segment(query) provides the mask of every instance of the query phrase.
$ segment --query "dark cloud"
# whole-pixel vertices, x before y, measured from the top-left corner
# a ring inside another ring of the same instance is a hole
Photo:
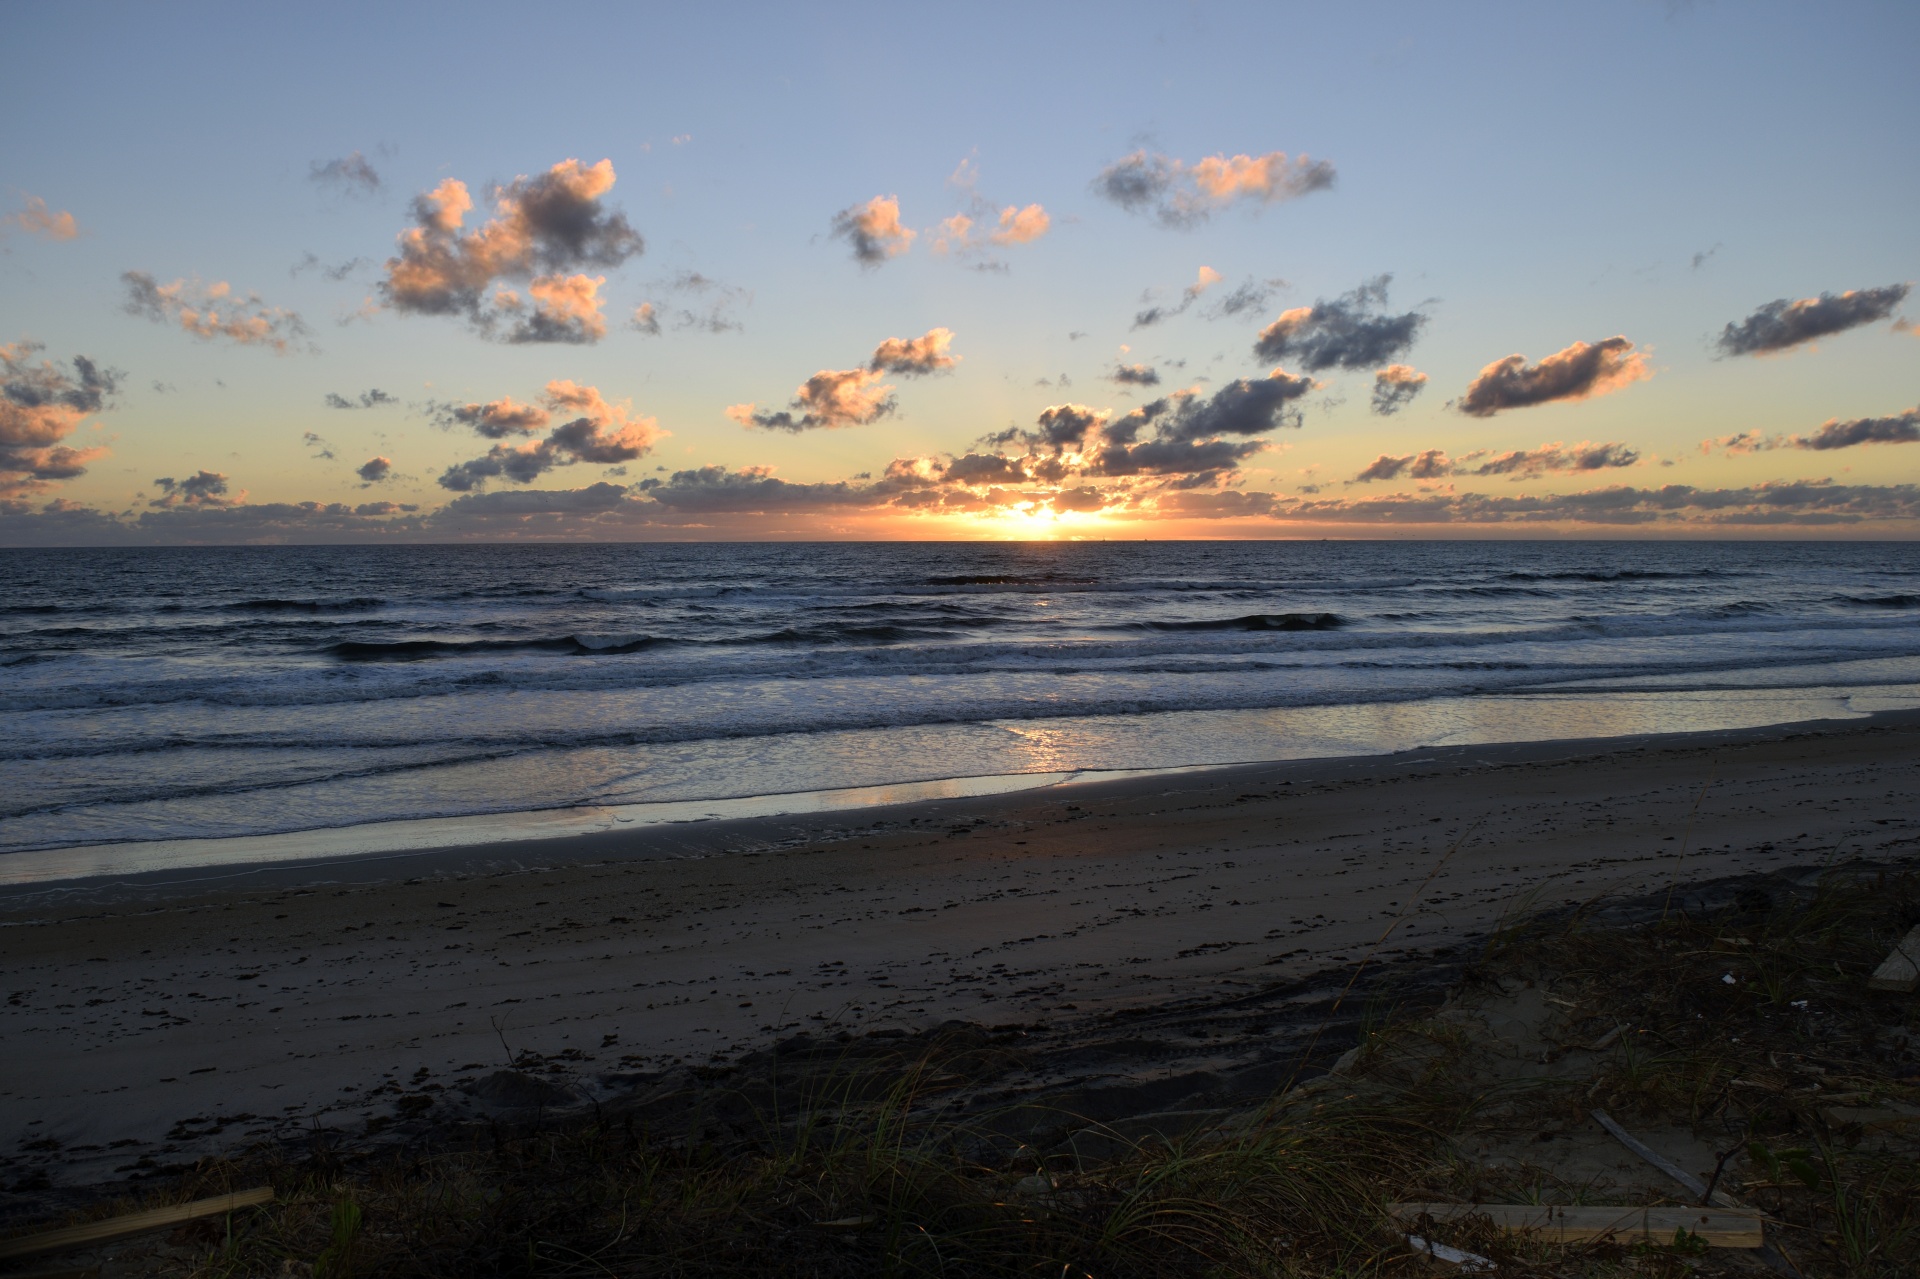
[[[485,404],[438,406],[440,421],[471,426],[483,437],[493,439],[536,433],[554,417],[566,418],[543,439],[517,445],[495,444],[485,455],[449,467],[436,481],[441,487],[457,492],[471,492],[498,478],[526,485],[555,467],[583,464],[613,464],[632,460],[648,453],[662,434],[654,418],[634,418],[628,403],[609,404],[596,388],[558,379],[548,383],[542,394],[546,409],[505,399]]]
[[[647,336],[661,336],[662,330],[656,306],[650,302],[644,302],[637,307],[629,320],[628,327]]]
[[[891,478],[868,484],[842,482],[800,483],[781,480],[762,467],[732,472],[718,465],[691,470],[676,471],[665,481],[650,478],[637,484],[635,489],[657,504],[683,516],[760,512],[791,513],[825,509],[879,506],[915,484]]]
[[[1384,416],[1392,415],[1411,401],[1423,390],[1429,379],[1427,375],[1405,364],[1394,364],[1376,371],[1371,400],[1372,413]]]
[[[229,477],[223,473],[213,472],[202,469],[193,475],[177,480],[172,477],[157,477],[151,483],[161,490],[162,496],[149,502],[149,507],[162,508],[176,506],[225,506],[244,499],[228,499]]]
[[[1443,450],[1434,449],[1398,457],[1383,454],[1355,476],[1352,482],[1388,481],[1400,478],[1403,474],[1412,479],[1435,479],[1455,474],[1453,464]]]
[[[310,177],[313,182],[361,193],[372,193],[378,191],[382,184],[380,176],[362,154],[357,150],[344,157],[322,162],[316,161],[311,164]]]
[[[1822,293],[1819,297],[1796,300],[1778,299],[1763,306],[1740,322],[1727,324],[1716,344],[1724,354],[1735,356],[1779,351],[1889,317],[1910,292],[1909,284],[1899,283],[1873,289],[1851,290],[1840,294]]]
[[[1529,450],[1520,450],[1501,454],[1474,468],[1470,474],[1485,476],[1509,475],[1519,477],[1530,477],[1546,472],[1579,472],[1632,466],[1641,459],[1638,452],[1619,442],[1596,444],[1582,442],[1569,448],[1556,443]]]
[[[107,455],[102,447],[76,449],[64,443],[86,416],[102,411],[126,375],[80,355],[71,359],[69,371],[50,361],[34,359],[45,349],[39,342],[0,344],[0,502],[44,490],[50,482],[74,478],[85,473],[86,463]]]
[[[360,393],[356,401],[332,392],[327,393],[324,400],[327,407],[338,410],[368,409],[398,402],[397,398],[377,388]]]
[[[1512,451],[1489,457],[1485,452],[1476,452],[1459,459],[1450,459],[1443,450],[1433,449],[1403,456],[1381,455],[1347,483],[1406,478],[1421,480],[1461,476],[1531,478],[1547,473],[1578,473],[1628,467],[1638,463],[1642,455],[1620,442],[1599,443],[1583,442],[1570,446],[1555,442],[1532,449]]]
[[[336,456],[330,443],[317,433],[311,431],[303,432],[303,442],[316,450],[311,456],[316,459],[335,460]]]
[[[1253,349],[1259,358],[1276,362],[1288,359],[1311,372],[1333,368],[1362,369],[1393,361],[1411,348],[1427,318],[1417,310],[1395,316],[1377,313],[1387,302],[1391,275],[1383,274],[1335,300],[1319,300],[1311,307],[1294,308],[1283,313],[1260,333]]]
[[[1717,253],[1722,245],[1717,243],[1710,248],[1695,252],[1691,257],[1691,270],[1696,272],[1702,269]]]
[[[1762,484],[1740,489],[1700,489],[1685,485],[1644,488],[1621,486],[1568,494],[1491,495],[1472,493],[1399,494],[1369,499],[1274,499],[1261,514],[1293,522],[1486,525],[1563,523],[1601,525],[1661,525],[1734,528],[1746,526],[1840,526],[1920,518],[1920,485],[1839,485],[1827,480]]]
[[[606,279],[584,274],[586,267],[614,268],[644,250],[643,239],[621,213],[606,206],[603,198],[616,182],[612,164],[607,159],[590,166],[570,159],[533,178],[522,176],[493,192],[495,215],[475,231],[462,231],[473,201],[464,182],[451,178],[413,200],[414,225],[399,236],[399,255],[388,260],[380,291],[387,304],[404,313],[465,316],[482,334],[492,336],[504,320],[511,323],[504,336],[509,342],[595,342],[606,331],[597,290]],[[527,297],[500,284],[524,280]]]
[[[392,468],[391,460],[383,456],[375,456],[356,469],[356,473],[365,484],[369,485],[380,482],[388,478]]]
[[[847,208],[834,215],[829,234],[847,241],[857,262],[867,268],[876,267],[890,258],[906,253],[917,233],[901,224],[897,196],[876,196],[867,202]]]
[[[204,340],[223,338],[239,345],[261,345],[284,355],[297,344],[308,344],[309,330],[297,312],[265,303],[257,294],[240,295],[226,282],[205,283],[180,279],[164,284],[146,272],[128,271],[120,276],[126,291],[122,309],[129,314],[163,324],[170,324]]]
[[[1845,448],[1867,444],[1886,444],[1920,442],[1920,406],[1886,417],[1845,420],[1829,420],[1810,436],[1793,438],[1790,442],[1795,448],[1822,451]]]
[[[306,270],[316,270],[327,279],[334,282],[342,282],[362,268],[374,265],[373,259],[365,257],[356,257],[335,266],[328,266],[310,251],[303,254],[302,260],[289,269],[289,278],[296,278]]]
[[[1264,308],[1275,290],[1286,286],[1286,281],[1281,279],[1257,280],[1249,279],[1219,297],[1202,312],[1208,319],[1227,319]]]
[[[1151,216],[1165,227],[1187,229],[1202,223],[1214,213],[1238,202],[1260,207],[1332,187],[1336,176],[1332,164],[1276,151],[1256,158],[1245,154],[1209,156],[1190,165],[1170,156],[1138,150],[1105,167],[1091,183],[1095,193],[1128,211]]]
[[[1529,367],[1523,355],[1515,354],[1485,366],[1458,403],[1461,412],[1484,418],[1505,410],[1564,400],[1574,401],[1606,394],[1652,375],[1644,352],[1634,350],[1634,344],[1621,335],[1593,343],[1577,342]]]
[[[538,432],[546,427],[550,420],[550,414],[538,405],[517,403],[509,396],[486,403],[434,404],[430,410],[435,421],[443,427],[460,426],[469,427],[485,438],[498,439]]]
[[[1107,380],[1124,385],[1151,386],[1159,385],[1161,378],[1159,372],[1146,364],[1118,364],[1105,376]]]
[[[1168,439],[1193,440],[1219,435],[1253,435],[1300,425],[1300,413],[1294,402],[1308,394],[1316,386],[1310,377],[1293,376],[1277,370],[1266,378],[1238,379],[1222,387],[1209,398],[1190,396],[1177,400],[1170,416],[1156,424],[1156,430]]]
[[[1207,398],[1189,390],[1176,392],[1120,415],[1078,404],[1053,405],[1040,412],[1032,428],[1011,427],[983,438],[980,443],[998,450],[1010,445],[1024,447],[1024,454],[973,452],[943,463],[925,458],[907,470],[895,469],[895,477],[916,476],[931,483],[972,487],[1007,486],[1003,500],[1052,500],[1051,495],[1010,491],[1017,485],[1065,486],[1086,478],[1129,481],[1150,480],[1154,488],[1184,489],[1214,484],[1270,445],[1261,440],[1224,438],[1259,435],[1300,423],[1296,401],[1313,389],[1312,380],[1278,373],[1264,379],[1244,379],[1228,384]],[[1125,484],[1101,490],[1103,504],[1135,500],[1135,486]],[[1086,489],[1071,509],[1089,509]]]

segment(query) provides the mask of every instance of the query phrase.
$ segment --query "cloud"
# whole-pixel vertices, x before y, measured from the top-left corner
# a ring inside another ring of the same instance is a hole
[[[1569,448],[1558,443],[1546,444],[1531,450],[1521,450],[1501,454],[1465,473],[1482,476],[1504,475],[1519,478],[1530,478],[1546,472],[1580,472],[1632,466],[1641,459],[1638,452],[1619,442],[1599,444],[1583,442]]]
[[[237,498],[228,498],[229,487],[227,474],[202,469],[195,474],[179,480],[172,477],[158,477],[151,482],[162,491],[162,496],[149,502],[149,507],[164,508],[177,506],[196,507],[231,506],[244,500],[244,493]]]
[[[938,327],[915,339],[888,338],[877,347],[869,364],[870,370],[906,376],[921,376],[950,369],[960,358],[947,353],[954,335],[950,329]]]
[[[633,314],[628,327],[652,337],[662,333],[662,319],[665,314],[675,331],[696,330],[717,334],[744,330],[744,325],[737,315],[738,309],[752,304],[753,294],[746,289],[726,284],[695,271],[683,270],[668,279],[654,282],[653,287],[664,293],[688,295],[693,304],[676,307],[668,316],[653,302],[643,303]]]
[[[437,424],[448,427],[456,425],[469,427],[485,438],[499,439],[535,433],[545,428],[550,420],[550,414],[538,405],[517,403],[510,396],[486,403],[438,404],[431,406]]]
[[[1179,159],[1143,150],[1133,152],[1103,169],[1093,182],[1094,192],[1130,212],[1149,214],[1167,228],[1192,228],[1235,202],[1262,207],[1332,187],[1336,174],[1331,164],[1277,151],[1256,158],[1245,154],[1209,156],[1189,166]]]
[[[1810,436],[1794,437],[1789,441],[1792,447],[1809,450],[1823,451],[1869,444],[1886,444],[1920,442],[1920,406],[1888,417],[1845,420],[1830,419]]]
[[[1500,454],[1473,465],[1485,453],[1474,453],[1455,461],[1439,448],[1402,456],[1382,454],[1347,483],[1393,480],[1403,477],[1422,480],[1460,476],[1534,478],[1547,473],[1582,473],[1636,465],[1642,455],[1620,442],[1596,443],[1584,442],[1569,446],[1557,442]]]
[[[289,269],[289,278],[296,278],[303,272],[310,269],[317,270],[327,279],[334,282],[342,282],[363,267],[374,265],[373,259],[365,257],[356,257],[335,266],[327,266],[311,251],[303,254],[302,260]]]
[[[1763,306],[1738,323],[1727,323],[1716,345],[1729,357],[1781,351],[1859,326],[1888,318],[1910,292],[1910,285],[1901,282],[1880,288],[1848,291],[1837,295],[1823,292],[1819,297],[1796,300],[1778,299]]]
[[[1178,306],[1168,307],[1156,305],[1136,313],[1132,327],[1136,329],[1146,327],[1185,312],[1205,293],[1223,278],[1221,274],[1205,264],[1199,268],[1195,282],[1182,290],[1182,298]]]
[[[896,411],[892,387],[883,383],[885,375],[922,376],[950,369],[960,358],[947,353],[954,334],[947,328],[935,328],[916,339],[887,338],[876,348],[865,368],[819,371],[800,385],[786,410],[760,411],[753,402],[728,407],[727,415],[744,426],[792,432],[870,424]]]
[[[1910,521],[1920,518],[1920,485],[1839,485],[1823,480],[1766,483],[1739,489],[1701,489],[1685,485],[1642,488],[1619,486],[1566,494],[1504,495],[1435,493],[1399,494],[1360,500],[1272,498],[1260,515],[1292,522],[1428,525],[1576,524],[1626,526],[1691,526],[1705,529],[1750,526],[1842,526],[1889,520]]]
[[[978,167],[970,156],[963,159],[946,182],[966,195],[967,208],[950,216],[928,231],[932,251],[937,255],[952,255],[976,259],[973,264],[975,270],[1006,271],[1005,263],[991,256],[991,250],[1033,243],[1047,234],[1051,227],[1051,215],[1038,203],[999,206],[977,193]]]
[[[283,355],[310,334],[299,313],[264,303],[257,294],[238,295],[226,281],[209,284],[181,279],[163,285],[146,272],[126,271],[120,277],[127,290],[122,308],[126,313],[163,324],[172,324],[203,340],[223,338],[242,346],[263,345]]]
[[[610,405],[595,387],[558,379],[547,384],[541,396],[545,408],[504,399],[484,404],[436,406],[441,423],[468,425],[486,439],[536,434],[555,418],[566,418],[541,440],[514,445],[496,444],[485,455],[448,468],[436,481],[441,487],[458,492],[470,492],[497,478],[525,485],[555,467],[586,463],[607,465],[629,461],[646,454],[664,434],[653,417],[633,417],[628,401]]]
[[[392,467],[391,460],[383,456],[375,456],[356,468],[356,473],[363,482],[363,487],[384,481],[388,477]]]
[[[1225,295],[1220,297],[1203,312],[1208,319],[1221,319],[1232,318],[1249,311],[1254,311],[1264,308],[1275,289],[1286,287],[1286,281],[1282,279],[1257,280],[1248,279]]]
[[[1051,220],[1045,209],[1037,202],[1021,207],[1009,205],[1000,211],[996,227],[987,236],[990,243],[1001,246],[1029,244],[1044,236],[1050,228]]]
[[[302,437],[303,443],[317,450],[311,456],[317,459],[335,460],[336,456],[330,443],[317,433],[312,431],[305,431]]]
[[[1153,386],[1158,385],[1161,380],[1159,372],[1146,364],[1118,364],[1105,376],[1107,380],[1124,385]]]
[[[1191,394],[1177,399],[1170,420],[1156,424],[1160,433],[1170,438],[1186,440],[1225,434],[1253,435],[1300,425],[1300,414],[1294,403],[1317,387],[1312,379],[1275,369],[1266,378],[1238,379],[1223,386],[1208,399]]]
[[[897,196],[876,196],[863,204],[853,206],[834,215],[830,235],[848,240],[855,260],[865,267],[871,268],[907,251],[917,233],[901,224]]]
[[[377,388],[373,388],[363,392],[354,400],[333,392],[326,393],[324,401],[327,407],[338,410],[367,409],[397,403],[397,398]]]
[[[0,500],[11,500],[46,489],[51,482],[73,478],[85,473],[86,463],[107,455],[107,449],[99,447],[77,449],[63,443],[87,416],[101,412],[125,375],[79,355],[71,361],[71,373],[50,361],[33,359],[45,349],[39,342],[0,343]]]
[[[1462,413],[1486,418],[1501,411],[1563,400],[1581,400],[1607,394],[1651,376],[1646,354],[1621,335],[1593,343],[1577,342],[1529,367],[1523,355],[1514,354],[1485,366],[1458,403]]]
[[[1690,263],[1690,269],[1696,272],[1702,269],[1717,253],[1724,245],[1717,243],[1710,248],[1692,253]]]
[[[1333,368],[1358,370],[1393,361],[1411,349],[1427,319],[1418,310],[1398,315],[1377,314],[1387,301],[1391,275],[1383,274],[1334,300],[1319,300],[1311,307],[1294,308],[1284,312],[1260,333],[1253,348],[1258,358],[1271,361],[1292,360],[1311,373]]]
[[[356,150],[347,156],[323,162],[313,161],[310,170],[310,179],[317,183],[360,193],[374,193],[382,187],[381,178],[360,151]]]
[[[871,424],[898,408],[890,386],[881,384],[884,375],[868,368],[847,370],[821,370],[801,384],[786,411],[758,411],[753,403],[729,406],[728,416],[746,426],[797,432],[819,428],[832,428]]]
[[[11,226],[27,234],[39,236],[52,241],[68,241],[76,238],[81,232],[71,212],[52,212],[43,197],[27,196],[22,209],[0,219],[0,228]]]
[[[589,166],[569,158],[536,177],[521,176],[492,192],[494,216],[472,232],[462,230],[474,202],[464,182],[450,178],[413,200],[414,225],[398,236],[399,254],[386,262],[386,278],[378,285],[386,304],[403,313],[464,316],[481,334],[491,337],[503,319],[513,319],[507,341],[582,343],[597,341],[606,332],[597,291],[606,278],[584,275],[582,267],[613,268],[643,251],[643,239],[620,212],[607,208],[602,199],[617,181],[609,159]],[[525,281],[530,301],[500,283]]]
[[[1403,474],[1412,479],[1432,479],[1453,475],[1453,465],[1443,450],[1434,449],[1398,457],[1382,454],[1355,476],[1351,482],[1389,481],[1400,478]]]
[[[524,302],[515,290],[497,289],[492,302],[498,314],[517,316],[517,322],[504,337],[508,343],[549,343],[592,344],[606,335],[606,325],[597,291],[606,277],[576,274],[569,276],[536,276],[527,284],[530,302]]]
[[[1410,402],[1423,390],[1429,380],[1427,375],[1405,364],[1393,364],[1376,372],[1371,401],[1371,411],[1378,415],[1390,416]]]
[[[1033,429],[1013,427],[986,437],[981,443],[999,448],[1009,445],[1024,446],[1024,454],[972,452],[943,463],[926,459],[910,470],[894,469],[896,478],[912,472],[936,483],[980,486],[1051,485],[1047,493],[1004,493],[1004,502],[1050,499],[1052,490],[1084,479],[1149,480],[1154,487],[1194,487],[1211,484],[1269,446],[1265,441],[1224,437],[1251,437],[1300,424],[1295,402],[1314,388],[1313,380],[1276,370],[1265,379],[1238,379],[1206,398],[1191,390],[1179,391],[1123,414],[1072,403],[1049,406],[1037,416]],[[1104,490],[1105,500],[1132,501],[1139,493],[1126,484]],[[1084,493],[1074,509],[1086,509]]]

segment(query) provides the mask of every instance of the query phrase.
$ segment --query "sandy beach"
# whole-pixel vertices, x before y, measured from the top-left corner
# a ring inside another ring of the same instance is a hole
[[[17,1184],[102,1182],[313,1125],[355,1131],[449,1097],[527,1053],[540,1054],[580,1097],[607,1094],[636,1074],[724,1060],[798,1032],[921,1030],[947,1021],[1072,1027],[1143,1009],[1220,1004],[1344,971],[1370,953],[1400,966],[1457,950],[1513,912],[1724,877],[1857,859],[1903,861],[1920,849],[1920,713],[1698,736],[1423,750],[1385,757],[1246,766],[804,818],[712,823],[390,858],[16,887],[0,896],[1,1037],[8,1047],[0,1092],[0,1175]]]

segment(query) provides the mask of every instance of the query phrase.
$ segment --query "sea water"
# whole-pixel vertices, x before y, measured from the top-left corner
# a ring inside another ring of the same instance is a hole
[[[1097,543],[540,545],[0,550],[0,855],[92,845],[252,836],[424,819],[650,804],[675,814],[711,801],[969,778],[1003,778],[1373,753],[1440,745],[1740,727],[1920,706],[1920,545],[1882,543],[1101,542]]]

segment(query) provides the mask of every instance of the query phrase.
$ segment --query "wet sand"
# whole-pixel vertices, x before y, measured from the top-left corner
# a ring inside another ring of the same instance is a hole
[[[1455,952],[1513,912],[1725,876],[1860,858],[1899,862],[1920,852],[1920,714],[1904,711],[1859,721],[1671,738],[1435,749],[1379,758],[1257,765],[800,818],[726,822],[339,862],[75,881],[0,891],[0,1044],[0,1184],[47,1176],[57,1185],[102,1181],[317,1124],[356,1131],[393,1114],[396,1099],[457,1092],[529,1051],[561,1065],[588,1095],[618,1075],[725,1059],[799,1031],[922,1029],[947,1021],[1073,1027],[1120,1012],[1225,1002],[1346,968],[1377,950],[1380,963]]]

